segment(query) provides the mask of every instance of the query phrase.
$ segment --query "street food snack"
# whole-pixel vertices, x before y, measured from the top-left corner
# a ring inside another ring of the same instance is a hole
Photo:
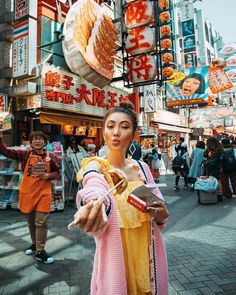
[[[116,192],[120,194],[127,188],[128,182],[126,174],[122,171],[119,169],[116,168],[109,170],[109,172],[111,176],[112,180],[114,184],[115,185],[122,181],[123,179],[123,182],[116,188]]]

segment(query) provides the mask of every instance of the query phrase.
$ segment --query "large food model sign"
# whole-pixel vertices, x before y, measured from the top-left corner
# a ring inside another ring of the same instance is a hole
[[[79,75],[95,86],[102,88],[110,82],[114,74],[114,57],[116,53],[117,46],[116,42],[118,38],[118,32],[111,19],[95,1],[91,0],[80,0],[73,4],[66,17],[63,33],[65,37],[63,48],[66,61],[71,71]]]
[[[136,1],[127,1],[123,6],[125,18],[126,32],[123,31],[124,45],[123,55],[125,68],[124,69],[124,76],[126,76],[126,81],[128,81],[128,86],[144,85],[149,84],[154,81],[163,81],[173,74],[174,59],[173,42],[173,21],[171,17],[171,12],[172,2],[168,0],[151,1],[145,0],[140,0]],[[124,36],[127,35],[126,40]],[[125,73],[127,69],[127,74]]]

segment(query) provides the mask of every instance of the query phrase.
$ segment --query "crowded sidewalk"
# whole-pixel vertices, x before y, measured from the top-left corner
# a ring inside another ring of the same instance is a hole
[[[168,223],[167,230],[164,234],[168,256],[169,272],[169,287],[170,295],[205,294],[209,295],[214,294],[225,295],[236,294],[236,255],[235,251],[236,239],[236,199],[225,200],[214,205],[198,205],[196,193],[183,189],[184,184],[180,181],[180,191],[176,192],[173,190],[174,184],[174,175],[161,175],[160,183],[166,183],[166,187],[160,188],[164,195],[170,212],[170,219]],[[93,239],[76,229],[68,231],[66,226],[72,221],[76,208],[71,204],[66,206],[64,212],[60,212],[51,214],[49,224],[50,231],[46,248],[55,257],[55,264],[47,265],[35,261],[34,256],[27,256],[24,252],[30,241],[26,221],[18,211],[12,210],[0,210],[0,294],[19,294],[68,294],[85,295],[89,294],[89,287],[95,246]]]

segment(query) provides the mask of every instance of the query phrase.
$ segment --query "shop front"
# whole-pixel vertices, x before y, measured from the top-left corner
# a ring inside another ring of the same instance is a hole
[[[63,144],[64,148],[68,147],[71,137],[75,137],[78,144],[95,144],[98,149],[102,141],[102,128],[104,116],[107,110],[118,105],[119,101],[127,97],[127,93],[122,90],[107,86],[102,90],[93,86],[81,77],[70,72],[48,64],[41,65],[41,79],[39,80],[40,88],[39,86],[40,93],[26,92],[22,92],[19,96],[19,91],[12,94],[17,95],[15,121],[17,130],[20,130],[17,134],[17,141],[19,145],[24,144],[27,139],[30,132],[34,130],[41,130],[48,135],[50,142],[59,141]]]

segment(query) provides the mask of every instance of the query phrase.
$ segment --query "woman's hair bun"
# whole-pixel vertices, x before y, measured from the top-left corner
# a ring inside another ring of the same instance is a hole
[[[134,113],[134,106],[132,102],[128,100],[124,100],[120,102],[120,107],[130,111],[133,111]]]

